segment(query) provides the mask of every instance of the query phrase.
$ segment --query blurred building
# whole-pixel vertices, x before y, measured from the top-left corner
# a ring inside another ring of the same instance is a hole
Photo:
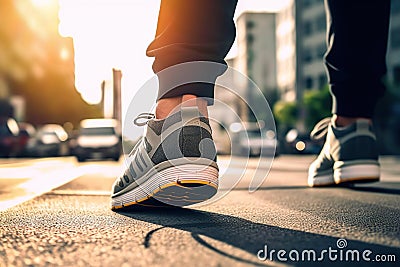
[[[209,107],[210,109],[210,113],[214,119],[218,121],[221,124],[228,127],[231,124],[238,121],[238,119],[246,121],[248,120],[248,108],[246,103],[242,98],[245,94],[247,90],[247,84],[243,83],[243,79],[241,79],[235,69],[236,58],[226,59],[226,62],[229,68],[232,68],[232,70],[226,71],[224,75],[220,76],[217,80],[217,83],[215,87],[215,97],[214,105]],[[233,79],[233,88],[226,88],[218,84],[230,84]]]
[[[239,120],[246,121],[254,120],[250,111],[249,107],[256,109],[258,108],[263,109],[264,105],[257,105],[258,97],[256,91],[256,86],[260,89],[265,96],[276,94],[277,86],[276,53],[276,40],[275,13],[264,13],[244,12],[239,17],[237,21],[237,57],[227,60],[228,66],[233,68],[235,71],[225,73],[220,79],[227,79],[232,78],[234,81],[234,88],[226,89],[216,85],[215,96],[216,102],[220,102],[212,107],[212,113],[221,124],[228,125]],[[256,113],[264,115],[262,110],[256,110]],[[230,112],[224,106],[225,104],[229,106]],[[249,77],[254,83],[250,82],[246,77]],[[225,77],[233,74],[234,77]]]
[[[389,38],[388,55],[387,59],[388,69],[388,79],[391,84],[399,90],[400,88],[400,1],[396,0],[391,0],[391,16]]]
[[[326,51],[326,17],[325,13],[324,0],[307,0],[299,1],[291,0],[289,6],[277,14],[277,75],[278,85],[281,92],[282,99],[288,101],[300,100],[305,89],[320,89],[327,84],[327,80],[325,68],[323,64],[323,57]],[[391,16],[387,63],[388,67],[388,79],[390,83],[400,84],[400,1],[396,0],[391,0]]]
[[[277,27],[276,31],[277,53],[277,84],[280,91],[281,99],[288,101],[294,101],[298,95],[296,93],[296,89],[297,67],[298,59],[297,61],[296,32],[296,14],[295,16],[296,9],[294,3],[295,0],[291,0],[289,6],[277,14],[276,21]]]
[[[122,101],[121,90],[122,71],[112,68],[112,80],[104,80],[101,84],[101,97],[100,101],[98,105],[103,114],[103,118],[116,119],[119,123],[118,127],[122,126],[122,106],[121,99]]]
[[[306,0],[304,1],[296,1],[297,16],[298,15],[296,28],[298,40],[298,56],[297,60],[301,64],[301,68],[298,72],[299,78],[297,81],[301,92],[305,89],[320,89],[326,85],[327,81],[325,68],[323,62],[323,57],[326,51],[327,46],[326,43],[326,20],[325,9],[323,0]]]
[[[112,100],[113,106],[113,118],[117,120],[119,123],[118,127],[119,127],[118,131],[121,131],[122,119],[122,99],[121,88],[122,70],[112,69],[113,75],[113,102]]]
[[[32,78],[38,79],[42,78],[46,75],[49,68],[66,76],[68,80],[74,82],[73,67],[74,69],[73,52],[73,43],[71,38],[64,38],[59,35],[58,30],[59,19],[58,18],[58,1],[48,1],[44,4],[40,4],[35,1],[14,1],[6,0],[1,2],[1,10],[6,10],[7,15],[1,18],[8,23],[0,29],[3,41],[3,57],[10,60],[9,64],[7,68],[2,68],[11,79],[19,81]]]
[[[238,17],[237,24],[237,37],[238,47],[237,56],[234,61],[233,65],[236,70],[248,77],[255,83],[247,82],[243,79],[238,79],[238,86],[245,90],[241,93],[249,103],[247,104],[264,120],[267,115],[264,106],[256,91],[256,85],[268,99],[272,99],[277,93],[277,75],[276,52],[276,13],[263,13],[245,12]],[[241,111],[241,118],[246,121],[251,121],[255,119],[253,113],[248,111]]]
[[[245,12],[239,16],[237,21],[238,39],[238,53],[234,65],[236,69],[247,76],[256,83],[261,90],[266,93],[277,88],[276,61],[276,40],[275,13],[259,13]]]
[[[24,1],[2,0],[0,4],[0,16],[2,20],[0,27],[0,96],[10,99],[15,103],[16,110],[19,116],[18,120],[24,120],[34,124],[57,123],[62,124],[71,120],[76,126],[81,119],[87,117],[98,116],[97,107],[90,106],[82,100],[75,88],[73,39],[60,36],[58,31],[59,21],[58,15],[59,7],[58,1]]]
[[[292,0],[288,6],[277,15],[277,44],[278,50],[277,54],[278,74],[278,85],[281,91],[282,99],[288,101],[301,100],[304,90],[309,89],[321,89],[327,82],[325,68],[323,64],[323,56],[326,50],[326,18],[323,0],[310,0],[298,1]]]

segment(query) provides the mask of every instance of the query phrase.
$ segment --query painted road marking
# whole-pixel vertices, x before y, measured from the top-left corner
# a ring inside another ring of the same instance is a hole
[[[84,174],[86,166],[78,166],[74,158],[61,158],[59,159],[45,159],[31,160],[23,162],[6,164],[0,166],[0,212],[22,203],[71,181],[72,180]]]

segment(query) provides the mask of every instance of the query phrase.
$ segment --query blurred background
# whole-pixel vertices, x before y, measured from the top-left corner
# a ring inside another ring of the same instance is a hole
[[[0,157],[38,157],[74,155],[81,162],[89,157],[118,159],[123,140],[133,139],[129,146],[134,144],[134,137],[122,138],[121,123],[130,101],[137,89],[153,75],[151,69],[152,59],[145,57],[145,49],[154,36],[157,20],[159,0],[124,0],[1,0],[0,5],[0,87]],[[215,111],[217,122],[213,126],[219,154],[231,153],[256,155],[269,148],[259,145],[273,146],[278,144],[278,153],[299,153],[318,154],[321,144],[309,140],[309,133],[314,124],[321,119],[330,115],[331,101],[322,59],[326,49],[325,39],[326,23],[323,0],[301,0],[269,1],[241,0],[235,16],[237,24],[237,39],[227,58],[228,65],[251,78],[267,98],[276,120],[277,134],[272,133],[260,120],[256,121],[253,114],[241,100],[220,88],[216,88],[216,98],[230,105],[245,123],[238,127],[234,118]],[[381,153],[400,155],[400,1],[392,0],[392,11],[388,52],[387,93],[380,103],[376,112],[375,123],[379,137]],[[252,140],[247,151],[230,151],[229,136],[240,139],[244,130]],[[253,93],[252,84],[241,84],[240,88],[250,101],[249,105],[262,109]],[[258,142],[265,137],[269,142]],[[84,119],[102,119],[88,121]]]

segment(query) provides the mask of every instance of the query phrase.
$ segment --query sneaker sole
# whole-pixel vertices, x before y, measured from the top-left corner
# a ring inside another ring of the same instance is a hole
[[[311,187],[325,187],[335,185],[335,182],[333,178],[333,173],[329,174],[331,175],[326,175],[314,177],[309,177],[308,180],[308,186]]]
[[[373,164],[360,164],[358,165],[345,166],[334,170],[334,179],[336,184],[351,183],[366,183],[375,182],[379,181],[380,177],[380,169],[379,165]]]
[[[218,169],[214,168],[216,167],[192,164],[185,164],[187,165],[174,166],[160,171],[156,173],[141,185],[121,195],[111,198],[111,210],[123,209],[128,207],[132,208],[139,207],[181,207],[199,203],[209,199],[216,194],[218,187]]]

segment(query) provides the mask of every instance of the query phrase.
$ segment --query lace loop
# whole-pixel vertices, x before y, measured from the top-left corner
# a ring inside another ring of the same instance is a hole
[[[144,126],[149,122],[147,121],[151,120],[155,118],[155,115],[152,113],[143,112],[145,113],[141,113],[134,119],[133,123],[138,126]],[[131,157],[138,148],[142,142],[143,139],[141,138],[135,145],[129,154],[128,157]]]
[[[134,124],[138,126],[142,126],[146,125],[148,121],[155,118],[155,115],[153,113],[149,113],[145,112],[146,113],[141,113],[133,120]],[[141,121],[142,120],[144,121]]]
[[[143,139],[141,139],[143,138],[139,139],[133,148],[130,152],[128,156],[129,157],[131,157],[138,148],[140,144],[141,144]]]
[[[328,132],[328,128],[331,122],[331,118],[329,117],[323,119],[316,124],[314,128],[311,132],[310,135],[311,139],[318,141],[321,140],[326,137],[326,136]]]

